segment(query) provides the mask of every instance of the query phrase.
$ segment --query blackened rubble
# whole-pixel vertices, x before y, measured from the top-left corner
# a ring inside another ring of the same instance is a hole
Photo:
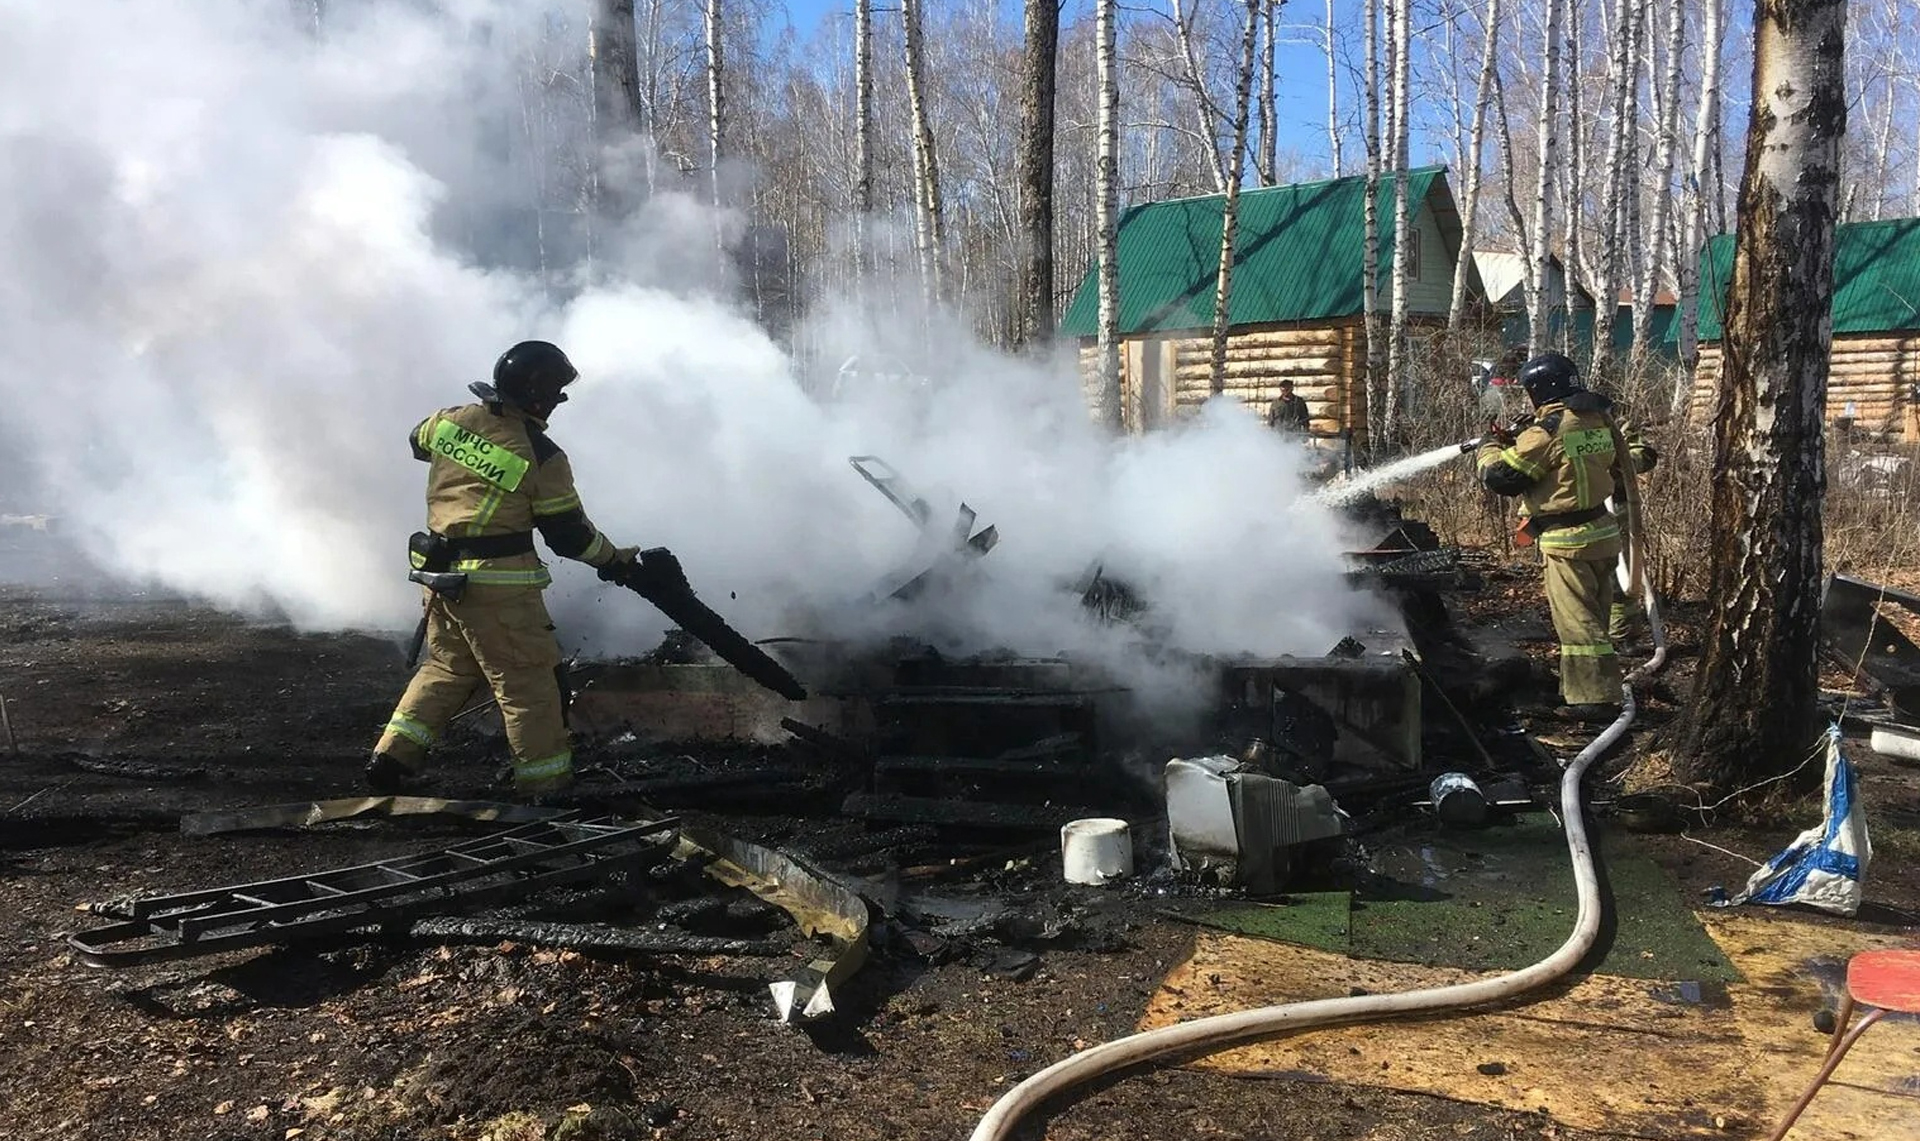
[[[707,857],[656,861],[641,875],[610,871],[482,907],[443,906],[391,917],[419,940],[570,945],[604,954],[761,956],[793,949],[813,960],[774,988],[780,1014],[797,1019],[830,1015],[834,990],[866,955],[870,906],[876,913],[871,943],[885,954],[967,962],[1020,978],[1051,949],[1117,949],[1176,898],[1273,893],[1347,882],[1359,868],[1353,845],[1373,830],[1433,826],[1419,807],[1437,773],[1463,770],[1489,787],[1542,778],[1539,755],[1514,728],[1505,685],[1483,684],[1513,658],[1456,623],[1450,601],[1479,587],[1475,570],[1422,525],[1369,502],[1354,508],[1365,542],[1349,554],[1350,582],[1395,604],[1406,631],[1353,630],[1315,657],[1185,659],[1188,668],[1215,679],[1210,711],[1178,726],[1142,714],[1129,690],[1084,661],[1000,653],[957,655],[910,639],[855,647],[820,638],[773,639],[761,647],[806,686],[806,701],[785,701],[676,632],[646,660],[578,664],[579,811],[614,821],[651,819],[678,810],[705,839]],[[1182,757],[1219,783],[1227,859],[1179,858],[1171,844],[1164,769]],[[1129,821],[1138,875],[1104,887],[1069,886],[1060,876],[1060,825],[1092,815]],[[991,550],[993,533],[964,510],[928,561],[883,595],[894,605],[938,607],[949,579]],[[1062,583],[1061,604],[1153,640],[1153,598],[1096,564],[1076,583]],[[772,928],[750,921],[750,896],[717,894],[700,872],[728,861],[819,888],[813,903],[787,901]],[[861,470],[920,527],[932,516],[892,469]],[[460,728],[467,748],[486,750],[492,714],[480,711]],[[283,811],[270,826],[303,823]]]

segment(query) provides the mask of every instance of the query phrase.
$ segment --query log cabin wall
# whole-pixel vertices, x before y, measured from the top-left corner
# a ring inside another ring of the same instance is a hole
[[[1836,336],[1832,344],[1826,408],[1828,424],[1847,415],[1849,405],[1853,405],[1854,431],[1884,435],[1894,442],[1920,444],[1920,403],[1914,399],[1915,388],[1920,385],[1920,330],[1895,330],[1882,333]],[[1704,424],[1710,421],[1721,370],[1721,345],[1701,344],[1690,408],[1693,423]]]
[[[1364,434],[1364,388],[1353,381],[1364,367],[1364,353],[1356,363],[1354,353],[1364,344],[1355,319],[1311,325],[1249,326],[1232,332],[1228,340],[1224,393],[1237,399],[1263,419],[1284,378],[1293,381],[1296,394],[1308,401],[1311,433],[1336,436],[1350,424]],[[1123,423],[1130,434],[1161,426],[1168,412],[1176,419],[1193,415],[1211,395],[1211,336],[1190,331],[1157,337],[1129,337],[1123,347]],[[1083,387],[1092,405],[1097,359],[1093,343],[1082,341],[1079,354]],[[1171,392],[1164,387],[1166,373],[1171,373]]]
[[[1264,416],[1269,405],[1280,395],[1279,383],[1285,378],[1293,381],[1296,394],[1308,401],[1312,432],[1337,432],[1343,425],[1346,400],[1344,357],[1345,349],[1341,328],[1331,325],[1291,327],[1250,327],[1230,333],[1227,345],[1224,391]],[[1211,394],[1211,337],[1204,336],[1175,340],[1175,406],[1184,414],[1192,414]]]

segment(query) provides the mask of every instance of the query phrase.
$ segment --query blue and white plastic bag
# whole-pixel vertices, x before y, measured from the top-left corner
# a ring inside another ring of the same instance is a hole
[[[1715,906],[1731,906],[1748,902],[1768,904],[1803,904],[1845,916],[1855,916],[1863,900],[1864,882],[1872,854],[1864,813],[1858,802],[1854,771],[1840,748],[1841,734],[1837,727],[1829,728],[1826,747],[1825,816],[1821,826],[1803,832],[1790,846],[1753,874],[1741,891],[1731,898],[1713,901]]]

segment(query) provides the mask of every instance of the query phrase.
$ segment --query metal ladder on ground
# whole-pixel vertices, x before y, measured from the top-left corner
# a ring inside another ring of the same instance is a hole
[[[626,821],[541,821],[436,850],[325,871],[177,894],[138,897],[101,908],[122,921],[72,935],[68,941],[82,962],[101,967],[129,967],[400,924],[426,914],[445,915],[510,900],[551,885],[589,881],[664,860],[677,839],[673,818],[641,823]]]

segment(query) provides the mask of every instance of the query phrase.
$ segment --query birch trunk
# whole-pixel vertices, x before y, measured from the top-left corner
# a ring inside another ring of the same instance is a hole
[[[1117,433],[1123,429],[1123,402],[1120,372],[1119,291],[1117,256],[1119,96],[1116,52],[1117,0],[1098,0],[1096,11],[1096,71],[1098,90],[1098,137],[1096,163],[1096,204],[1099,258],[1098,295],[1096,423],[1107,431]],[[1144,408],[1141,417],[1143,427],[1146,419]]]
[[[1026,0],[1025,13],[1021,129],[1017,162],[1020,191],[1020,237],[1024,244],[1013,341],[1018,345],[1044,345],[1053,334],[1053,221],[1055,92],[1060,10],[1055,0]]]
[[[1272,186],[1277,184],[1277,139],[1278,133],[1276,83],[1276,59],[1278,14],[1285,0],[1263,0],[1262,50],[1259,115],[1260,119],[1259,154],[1255,169],[1261,186]]]
[[[613,155],[641,134],[641,108],[634,0],[595,0],[589,27],[589,52],[592,71],[595,149],[593,168],[593,187],[596,209],[604,215],[617,216],[632,206],[631,196],[615,183]]]
[[[1890,76],[1886,81],[1888,90],[1883,105],[1877,144],[1875,148],[1876,174],[1872,189],[1873,195],[1869,220],[1878,221],[1884,217],[1884,208],[1890,186],[1892,142],[1893,106],[1898,94]]]
[[[709,107],[708,137],[711,171],[711,200],[716,209],[723,203],[721,166],[724,150],[724,130],[726,122],[724,87],[724,57],[722,0],[706,0],[705,29]]]
[[[1555,129],[1556,97],[1559,84],[1561,0],[1547,0],[1544,36],[1546,66],[1542,86],[1543,104],[1539,129],[1538,166],[1534,204],[1531,259],[1535,286],[1529,299],[1529,340],[1536,351],[1548,344],[1550,288],[1550,263],[1552,175],[1557,137]]]
[[[1840,146],[1847,120],[1844,67],[1847,0],[1765,0],[1756,7],[1754,80],[1723,363],[1715,409],[1709,612],[1712,616],[1691,698],[1683,712],[1672,766],[1681,780],[1720,789],[1791,770],[1816,745],[1823,722],[1818,710],[1818,634],[1823,578],[1824,413],[1831,332],[1832,271]]]
[[[1379,308],[1378,283],[1380,225],[1378,210],[1378,192],[1382,168],[1380,148],[1379,49],[1380,0],[1362,0],[1365,26],[1364,121],[1363,132],[1366,154],[1362,290],[1366,351],[1366,369],[1369,451],[1377,452],[1384,444],[1384,419],[1387,396],[1386,382],[1385,339]]]
[[[1204,144],[1217,191],[1225,193],[1227,186],[1226,165],[1217,142],[1218,112],[1209,94],[1193,38],[1193,26],[1199,10],[1199,0],[1191,0],[1191,7],[1183,7],[1182,0],[1172,0],[1175,28],[1182,59],[1186,83],[1193,97],[1199,137]]]
[[[1402,132],[1399,117],[1400,108],[1394,84],[1399,72],[1399,41],[1398,0],[1382,0],[1385,6],[1382,16],[1384,52],[1382,76],[1386,86],[1384,139],[1383,144],[1383,166],[1389,171],[1393,169],[1396,141]]]
[[[1606,373],[1612,365],[1612,340],[1621,282],[1622,246],[1627,242],[1625,201],[1632,185],[1627,172],[1631,154],[1637,149],[1635,126],[1637,95],[1637,14],[1646,0],[1616,0],[1610,59],[1612,117],[1603,195],[1600,267],[1596,289],[1596,304],[1590,372]]]
[[[1652,320],[1662,267],[1666,262],[1666,245],[1669,216],[1673,201],[1672,185],[1675,156],[1683,42],[1683,0],[1666,0],[1665,76],[1662,86],[1656,148],[1652,232],[1648,241],[1635,294],[1630,370],[1637,374],[1644,366],[1651,348]]]
[[[1567,63],[1563,71],[1566,78],[1564,88],[1570,132],[1568,142],[1569,179],[1563,194],[1565,253],[1562,265],[1563,292],[1561,300],[1566,312],[1566,325],[1563,340],[1570,345],[1573,341],[1572,306],[1576,280],[1594,280],[1584,233],[1587,216],[1587,194],[1591,133],[1583,113],[1585,56],[1585,20],[1576,0],[1567,23]]]
[[[872,0],[855,0],[855,155],[854,210],[855,243],[854,260],[856,282],[864,279],[869,260],[868,229],[874,201],[873,188],[872,124],[873,118],[872,43]]]
[[[1465,176],[1460,211],[1462,222],[1461,255],[1455,266],[1448,313],[1448,331],[1456,334],[1461,326],[1464,311],[1467,281],[1477,234],[1484,134],[1496,61],[1501,9],[1501,0],[1489,0],[1484,17],[1485,27],[1475,101],[1469,132],[1469,150],[1464,160]]]
[[[1222,208],[1222,230],[1212,331],[1210,391],[1217,396],[1225,388],[1226,354],[1240,184],[1243,176],[1255,59],[1255,46],[1264,0],[1244,0],[1246,14],[1239,56],[1233,119],[1232,149],[1229,157],[1227,185]]]
[[[1671,409],[1677,415],[1684,407],[1691,391],[1691,379],[1699,359],[1698,330],[1698,304],[1703,283],[1698,279],[1702,251],[1707,238],[1708,193],[1719,193],[1710,181],[1713,169],[1711,156],[1719,147],[1720,84],[1722,0],[1704,0],[1701,46],[1702,72],[1692,145],[1692,177],[1687,196],[1683,251],[1677,263],[1679,283],[1678,318],[1680,322],[1679,351],[1685,378],[1675,386]]]
[[[926,100],[922,19],[923,0],[902,0],[903,37],[906,75],[913,140],[916,230],[923,293],[930,306],[943,295],[944,214],[935,142]]]
[[[1333,178],[1341,177],[1343,172],[1341,132],[1338,117],[1338,85],[1337,78],[1334,10],[1335,0],[1326,0],[1324,35],[1327,64],[1328,113],[1327,126],[1330,144],[1330,156]],[[1920,203],[1920,184],[1916,184],[1916,201]]]
[[[1521,254],[1523,295],[1526,311],[1530,315],[1537,309],[1544,286],[1533,259],[1524,252],[1530,248],[1527,219],[1521,208],[1516,192],[1519,182],[1516,172],[1511,124],[1504,93],[1504,81],[1497,67],[1493,74],[1493,85],[1498,124],[1504,204]]]
[[[1388,397],[1383,416],[1383,441],[1391,445],[1396,438],[1398,405],[1409,389],[1407,327],[1412,249],[1419,236],[1414,230],[1409,173],[1411,0],[1392,0],[1396,51],[1391,94],[1395,132],[1391,138],[1395,176],[1394,260],[1392,270],[1391,313],[1388,346]]]

